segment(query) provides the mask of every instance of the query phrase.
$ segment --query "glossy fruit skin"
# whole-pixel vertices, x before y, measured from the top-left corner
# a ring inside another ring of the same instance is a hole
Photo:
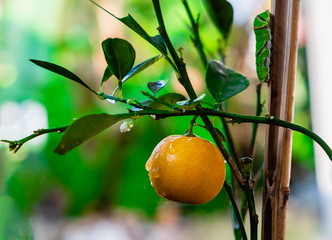
[[[170,200],[182,203],[199,205],[208,202],[214,198],[220,191],[225,180],[226,173],[224,160],[220,152],[216,146],[209,141],[196,136],[194,137],[178,135],[172,135],[163,139],[155,148],[146,164],[146,168],[149,172],[150,180],[158,195]]]

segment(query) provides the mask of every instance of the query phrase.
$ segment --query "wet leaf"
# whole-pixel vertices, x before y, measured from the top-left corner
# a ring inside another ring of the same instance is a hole
[[[71,124],[65,132],[60,142],[56,148],[55,152],[62,155],[73,149],[87,140],[92,137],[121,120],[125,119],[124,117],[106,114],[94,114],[85,116],[78,119]]]

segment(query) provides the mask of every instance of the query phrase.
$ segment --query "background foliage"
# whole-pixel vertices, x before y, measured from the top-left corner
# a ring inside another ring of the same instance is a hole
[[[39,128],[60,126],[70,123],[73,119],[87,114],[104,112],[115,113],[125,110],[125,106],[115,105],[102,101],[85,89],[72,82],[37,67],[27,60],[31,58],[50,61],[66,67],[82,78],[94,89],[98,89],[106,64],[103,58],[101,42],[109,37],[121,37],[126,39],[135,47],[137,63],[159,54],[154,49],[111,17],[95,7],[89,1],[70,1],[10,0],[3,3],[1,27],[0,78],[0,138],[19,139]],[[55,133],[26,144],[16,155],[8,152],[5,144],[0,143],[0,189],[1,193],[0,204],[0,226],[0,236],[26,234],[31,236],[32,229],[22,216],[43,212],[52,217],[67,215],[74,216],[121,206],[142,211],[151,217],[163,200],[158,197],[151,186],[144,166],[154,146],[167,135],[184,133],[188,129],[189,118],[182,117],[160,121],[145,118],[136,123],[131,132],[121,133],[118,124],[63,156],[56,155],[53,151],[61,138]],[[252,35],[251,21],[256,12],[240,25],[234,25],[229,37],[226,58],[227,64],[245,74],[251,81],[250,87],[244,92],[228,101],[227,105],[228,111],[249,114],[255,114],[255,86],[257,82],[254,70],[254,62],[249,60],[252,53],[250,47]],[[203,84],[204,70],[193,47],[187,26],[188,22],[183,8],[179,1],[172,0],[163,2],[166,23],[174,45],[184,47],[184,58],[198,95],[207,92]],[[163,93],[174,91],[184,94],[182,87],[177,84],[169,65],[163,60],[153,65],[149,70],[141,73],[124,85],[124,93],[126,97],[142,98],[139,90],[147,90],[147,82],[161,80],[170,80],[169,84],[163,89]],[[157,22],[150,2],[132,0],[107,3],[103,6],[118,16],[125,16],[129,11],[148,33],[157,34]],[[305,126],[310,126],[306,80],[305,51],[299,52],[299,82],[295,122]],[[206,14],[206,10],[200,1],[191,1],[191,6],[194,13],[201,13],[201,35],[211,57],[216,55],[218,32]],[[311,140],[299,134],[294,135],[294,162],[311,173],[313,169],[313,154]],[[247,154],[251,129],[249,125],[238,125],[231,128],[243,155]],[[228,206],[228,201],[223,190],[212,202],[199,207],[183,206],[187,211],[213,211]],[[257,149],[257,157],[261,159],[264,140],[264,130],[260,128]],[[104,91],[111,91],[116,85],[116,81],[112,79],[104,84]],[[207,132],[198,128],[194,131],[199,136],[210,139]],[[213,96],[207,95],[207,99]]]

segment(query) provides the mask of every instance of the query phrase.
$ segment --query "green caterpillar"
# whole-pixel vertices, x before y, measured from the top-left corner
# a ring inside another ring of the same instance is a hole
[[[258,78],[261,82],[269,82],[270,78],[270,68],[271,46],[272,46],[271,39],[272,37],[270,28],[271,24],[271,13],[267,10],[262,13],[256,16],[253,27],[254,27],[254,31],[256,38],[256,70]]]

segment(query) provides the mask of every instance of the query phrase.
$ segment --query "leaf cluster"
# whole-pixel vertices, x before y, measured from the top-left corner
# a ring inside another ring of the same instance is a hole
[[[180,74],[180,70],[175,61],[173,56],[169,54],[170,49],[165,42],[165,37],[159,28],[160,34],[151,37],[138,22],[130,15],[120,18],[93,2],[99,7],[104,10],[124,24],[158,50],[161,53],[135,65],[136,55],[136,51],[130,42],[124,39],[116,38],[108,38],[101,43],[107,65],[100,83],[100,91],[96,91],[86,84],[84,80],[69,70],[59,65],[45,61],[31,59],[30,61],[41,67],[75,82],[79,84],[97,96],[102,100],[106,100],[112,103],[120,102],[131,106],[130,112],[139,111],[149,109],[166,109],[174,111],[184,111],[193,109],[202,103],[212,106],[221,103],[231,97],[245,90],[249,85],[249,81],[245,76],[226,66],[223,62],[216,59],[209,61],[205,71],[205,76],[206,86],[215,101],[208,103],[203,101],[206,94],[200,96],[193,99],[186,99],[186,97],[178,93],[172,92],[157,96],[158,92],[165,87],[168,82],[167,80],[160,80],[153,82],[148,82],[147,85],[152,94],[142,91],[143,95],[149,98],[141,101],[132,98],[124,99],[122,92],[122,85],[134,76],[147,69],[161,59],[165,59],[172,67],[178,77],[179,82],[183,84]],[[89,115],[79,118],[69,125],[55,151],[56,153],[63,154],[71,150],[105,129],[126,118],[104,113],[106,114]],[[209,10],[211,18],[221,32],[221,38],[226,40],[232,24],[233,9],[229,3],[225,1],[219,6],[215,7],[216,1],[207,1],[207,6],[217,10],[228,14],[223,17],[217,17],[219,12],[211,12],[211,8]],[[103,84],[111,78],[116,78],[118,85],[111,94],[107,94],[102,91]],[[21,147],[24,142],[16,142],[14,143]],[[137,119],[137,116],[129,116],[133,119]],[[196,23],[198,27],[198,19]]]

